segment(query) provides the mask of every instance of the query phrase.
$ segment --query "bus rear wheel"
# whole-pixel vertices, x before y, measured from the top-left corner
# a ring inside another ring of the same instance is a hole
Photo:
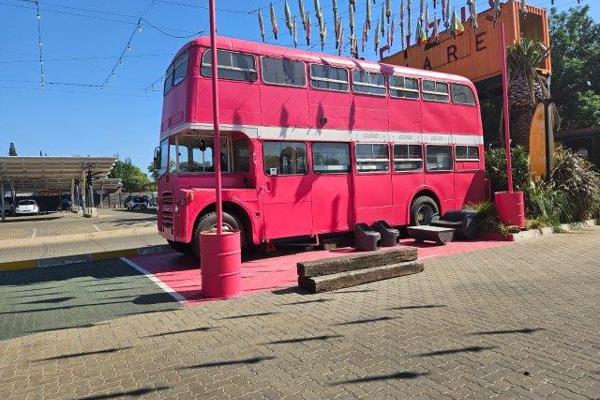
[[[431,221],[433,215],[439,213],[439,209],[437,203],[431,197],[423,195],[416,198],[413,202],[410,209],[411,217],[411,225],[428,225]]]
[[[193,235],[191,247],[196,258],[200,259],[200,243],[199,243],[201,232],[210,230],[216,227],[217,219],[216,212],[209,212],[200,218],[198,222]],[[240,233],[241,249],[245,248],[247,244],[246,241],[246,234],[242,222],[235,216],[226,212],[223,212],[223,231],[233,231],[238,230]]]

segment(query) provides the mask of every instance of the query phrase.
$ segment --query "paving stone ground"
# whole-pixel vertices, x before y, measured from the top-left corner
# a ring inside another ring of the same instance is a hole
[[[67,272],[50,281],[30,282],[0,275],[1,326],[30,318],[40,326],[52,322],[69,324],[73,310],[81,310],[80,322],[88,326],[31,333],[10,333],[0,343],[0,399],[104,399],[125,398],[164,399],[463,399],[600,399],[600,229],[581,233],[559,235],[471,253],[426,259],[423,273],[319,295],[307,295],[288,289],[225,301],[209,302],[193,307],[126,316],[102,315],[93,307],[46,311],[41,322],[32,312],[25,316],[6,312],[23,309],[27,297],[46,290],[56,291],[55,298],[76,296],[83,303],[89,292],[78,287],[114,279],[118,288],[136,284],[144,289],[131,289],[132,298],[162,292],[141,282],[145,278],[127,274],[118,260],[86,268],[105,269],[107,276],[96,276],[84,271],[72,278]],[[175,306],[155,299],[151,307]],[[140,306],[133,301],[123,300],[119,307]],[[57,308],[57,303],[40,303],[38,307]],[[100,299],[89,297],[90,304]]]

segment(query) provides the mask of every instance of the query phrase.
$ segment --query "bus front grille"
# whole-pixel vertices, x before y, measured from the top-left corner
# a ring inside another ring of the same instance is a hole
[[[171,192],[163,192],[162,195],[162,204],[173,204],[173,193]]]
[[[173,214],[171,211],[163,210],[162,213],[162,226],[168,228],[172,228],[173,226]]]

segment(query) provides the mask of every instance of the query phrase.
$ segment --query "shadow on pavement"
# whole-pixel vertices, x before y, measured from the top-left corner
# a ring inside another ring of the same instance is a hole
[[[181,367],[177,368],[178,370],[187,369],[193,369],[210,368],[223,366],[234,365],[246,365],[257,364],[264,361],[275,359],[275,357],[269,356],[262,356],[260,357],[256,357],[245,359],[224,361],[208,363],[199,364],[185,367]]]
[[[326,299],[307,300],[305,301],[299,301],[295,302],[287,303],[282,304],[282,306],[300,305],[312,303],[322,303],[334,300],[332,299],[324,298]]]
[[[142,338],[147,338],[162,337],[171,335],[175,335],[184,333],[197,332],[202,332],[211,330],[215,329],[212,327],[201,327],[197,328],[182,330],[170,332],[167,332],[156,334],[145,336]]]
[[[401,380],[414,379],[419,377],[428,375],[428,372],[418,372],[405,371],[397,373],[380,375],[374,375],[361,378],[351,379],[330,384],[331,385],[339,385],[348,384],[365,383],[378,381],[393,380]]]
[[[306,342],[315,341],[320,341],[337,338],[344,337],[341,335],[323,335],[321,336],[320,336],[304,338],[284,339],[285,340],[272,341],[267,343],[263,343],[266,345],[271,344],[289,344]]]
[[[543,330],[543,328],[523,328],[523,329],[501,330],[489,331],[485,331],[470,333],[470,335],[488,335],[509,334],[517,334],[521,333],[526,334],[530,334],[539,331]]]
[[[279,313],[273,312],[264,312],[262,313],[246,314],[242,315],[238,315],[225,317],[221,318],[221,320],[238,319],[242,318],[255,317],[261,316],[274,315]]]
[[[419,309],[426,309],[437,308],[441,308],[448,307],[445,305],[415,305],[413,306],[402,306],[389,308],[388,310],[400,310]]]
[[[68,354],[52,357],[41,359],[34,360],[34,362],[38,362],[55,360],[59,360],[63,359],[72,358],[84,357],[90,355],[106,354],[113,353],[124,350],[130,349],[133,347],[123,347],[121,348],[114,348],[96,351],[84,352]]]
[[[95,395],[78,398],[77,400],[104,400],[120,398],[129,397],[139,397],[151,393],[166,390],[171,388],[168,386],[161,386],[154,388],[141,388],[133,390],[119,392],[115,392],[107,394]]]
[[[388,316],[385,316],[381,317],[368,319],[356,320],[335,324],[339,326],[348,325],[363,324],[373,322],[385,321],[395,319],[393,318]]]
[[[439,356],[460,353],[478,353],[483,351],[490,350],[496,348],[496,346],[488,346],[484,347],[480,346],[472,346],[463,348],[443,350],[425,353],[418,354],[417,357],[424,357]]]

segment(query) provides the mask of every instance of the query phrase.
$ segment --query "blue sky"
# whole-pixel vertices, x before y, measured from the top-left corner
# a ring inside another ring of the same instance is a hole
[[[118,155],[122,158],[130,157],[134,163],[144,169],[151,161],[153,150],[158,141],[162,96],[160,88],[154,92],[152,84],[160,79],[173,54],[197,32],[208,30],[207,0],[39,0],[45,89],[41,89],[36,10],[34,0],[0,0],[0,154],[7,154],[10,141],[14,142],[19,155],[38,155],[40,151],[49,155]],[[252,11],[262,7],[268,41],[274,42],[270,29],[268,0],[217,0],[219,33],[223,35],[259,40],[257,17]],[[328,31],[328,45],[324,51],[334,52],[331,0],[321,0]],[[285,26],[282,0],[273,0],[278,16],[280,36],[279,44],[292,45]],[[319,49],[313,0],[305,0],[306,9],[313,12],[313,50]],[[359,32],[364,18],[365,0],[357,0],[356,26]],[[592,5],[592,15],[596,21],[600,20],[600,5],[597,1],[581,0]],[[578,0],[555,0],[556,6],[563,9],[576,5]],[[340,14],[347,22],[348,0],[338,0]],[[377,20],[383,0],[376,0],[372,19]],[[529,4],[548,7],[551,0],[528,0]],[[297,0],[289,0],[293,15],[298,13]],[[477,0],[479,11],[486,8],[488,0]],[[376,58],[370,42],[366,58]],[[417,13],[419,0],[413,0],[413,16]],[[143,19],[140,32],[135,29],[140,15]],[[399,9],[400,0],[392,0],[393,10]],[[454,5],[463,6],[464,0],[451,0]],[[124,50],[125,55],[120,66],[117,60]],[[129,50],[125,46],[135,30]],[[299,32],[298,41],[303,44],[303,33]],[[98,86],[109,79],[102,91]],[[153,87],[161,88],[160,82]]]

